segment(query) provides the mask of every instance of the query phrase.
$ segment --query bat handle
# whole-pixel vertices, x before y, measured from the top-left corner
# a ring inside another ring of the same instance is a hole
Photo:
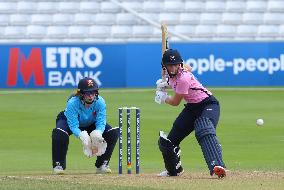
[[[166,69],[164,68],[163,67],[161,72],[162,78],[163,79],[161,80],[166,81],[167,77],[166,76]]]

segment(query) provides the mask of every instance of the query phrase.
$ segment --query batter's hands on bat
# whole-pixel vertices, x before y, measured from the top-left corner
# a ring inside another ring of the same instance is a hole
[[[167,92],[158,90],[156,91],[155,102],[159,104],[164,104],[166,99],[170,96],[167,95]]]
[[[158,79],[156,82],[157,89],[156,87],[157,91],[164,91],[168,88],[170,87],[167,81],[167,80],[162,79]]]

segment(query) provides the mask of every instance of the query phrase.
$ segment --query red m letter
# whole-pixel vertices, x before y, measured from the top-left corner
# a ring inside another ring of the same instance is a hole
[[[17,83],[18,70],[19,68],[19,72],[22,76],[24,84],[28,84],[33,73],[34,75],[34,80],[35,80],[34,84],[37,86],[42,86],[45,84],[44,77],[43,66],[41,56],[41,52],[40,48],[32,48],[31,52],[28,58],[26,59],[24,55],[21,53],[19,48],[11,48],[10,53],[9,61],[9,65],[7,81],[7,85],[10,86],[15,86]],[[20,65],[18,68],[18,63],[20,63]]]

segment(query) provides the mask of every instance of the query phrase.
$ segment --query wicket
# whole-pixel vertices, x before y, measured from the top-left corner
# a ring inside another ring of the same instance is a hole
[[[119,154],[118,158],[119,160],[118,167],[119,174],[122,174],[122,159],[123,155],[122,146],[122,139],[123,114],[123,110],[126,110],[127,130],[127,173],[130,174],[131,174],[132,167],[131,154],[131,127],[130,123],[131,117],[131,110],[135,110],[136,112],[136,174],[139,174],[140,172],[140,109],[136,107],[120,107],[122,108],[118,108],[119,122]]]

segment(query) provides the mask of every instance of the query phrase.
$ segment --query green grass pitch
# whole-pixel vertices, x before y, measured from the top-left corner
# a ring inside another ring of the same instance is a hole
[[[183,107],[182,103],[178,108],[167,105],[159,105],[154,102],[155,89],[103,89],[99,92],[107,102],[107,122],[114,127],[118,125],[118,107],[125,106],[135,106],[141,108],[141,176],[130,175],[132,180],[143,181],[138,183],[123,183],[122,180],[127,181],[129,177],[122,176],[117,179],[118,159],[118,153],[116,148],[110,163],[113,173],[109,176],[95,176],[95,158],[88,159],[83,154],[80,140],[72,136],[70,140],[67,158],[67,174],[58,178],[52,176],[51,159],[51,132],[55,125],[55,120],[57,113],[65,108],[66,100],[73,91],[69,90],[25,90],[0,90],[0,185],[0,189],[51,189],[55,188],[60,189],[78,188],[83,189],[92,189],[89,183],[100,184],[101,189],[158,189],[187,189],[188,185],[184,180],[190,181],[191,187],[197,189],[206,189],[206,187],[214,187],[213,182],[231,189],[259,189],[260,185],[265,189],[274,185],[273,189],[284,189],[284,124],[284,92],[283,88],[243,89],[227,89],[209,88],[219,100],[221,105],[221,116],[217,130],[217,134],[222,145],[224,161],[230,171],[226,180],[211,180],[199,146],[193,133],[181,143],[182,154],[181,159],[186,172],[186,177],[182,178],[179,186],[171,185],[176,183],[175,179],[156,179],[162,180],[164,185],[158,186],[153,180],[154,176],[163,169],[163,162],[157,143],[159,130],[169,131],[175,118]],[[135,121],[132,113],[132,171],[135,172],[135,137],[134,133]],[[242,176],[244,173],[247,179],[250,174],[257,174],[254,179],[245,183],[240,182],[233,176]],[[264,125],[260,127],[256,125],[256,118],[264,118]],[[126,169],[125,139],[126,135],[124,130],[124,174]],[[266,181],[271,175],[277,176],[276,181],[270,180]],[[114,178],[121,182],[118,186],[113,185]],[[91,178],[91,181],[85,182],[85,178]],[[266,174],[257,177],[261,172]],[[123,121],[126,123],[126,116]],[[149,184],[144,184],[148,180]],[[80,178],[82,174],[84,178]]]

